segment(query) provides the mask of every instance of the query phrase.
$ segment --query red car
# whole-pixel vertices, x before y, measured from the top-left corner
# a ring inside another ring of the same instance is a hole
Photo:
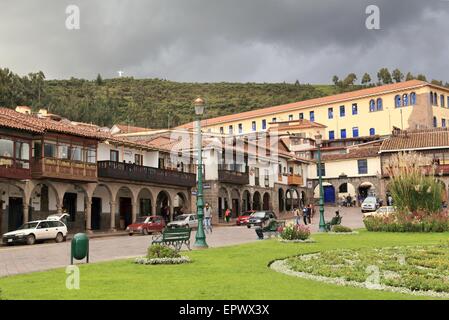
[[[131,236],[136,233],[140,234],[147,235],[151,233],[160,232],[165,228],[165,222],[162,216],[141,216],[136,219],[136,222],[128,226],[126,230],[129,234]]]
[[[239,225],[247,225],[249,221],[250,215],[257,211],[253,210],[250,210],[248,211],[242,212],[238,218],[237,217],[236,224]]]

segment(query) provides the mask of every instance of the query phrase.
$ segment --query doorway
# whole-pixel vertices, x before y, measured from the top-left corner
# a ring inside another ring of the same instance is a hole
[[[70,219],[71,223],[76,221],[77,203],[77,194],[75,193],[67,193],[64,195],[63,202],[63,208],[68,211],[66,212],[70,215]]]
[[[97,197],[93,197],[92,199],[91,214],[91,229],[94,230],[100,230],[101,228],[101,221],[102,203],[102,199]]]
[[[9,200],[8,224],[8,231],[10,231],[17,230],[23,223],[23,199],[21,198],[14,198],[10,197]]]
[[[120,207],[120,229],[125,230],[128,225],[132,224],[132,202],[131,198],[121,198],[119,199]]]

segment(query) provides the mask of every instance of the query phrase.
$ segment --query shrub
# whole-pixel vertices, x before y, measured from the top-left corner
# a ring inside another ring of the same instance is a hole
[[[309,228],[306,227],[301,225],[289,225],[280,229],[280,237],[285,240],[305,240],[309,238],[310,236],[310,232]]]
[[[175,250],[169,247],[160,245],[158,244],[154,244],[156,245],[152,245],[148,248],[147,257],[149,259],[170,258],[179,258],[181,257],[179,253]]]
[[[434,213],[430,215],[422,212],[416,212],[412,214],[397,213],[386,216],[368,216],[363,221],[367,230],[370,231],[397,232],[442,232],[449,231],[449,217],[447,212]]]
[[[352,231],[352,229],[348,227],[340,225],[334,225],[332,228],[332,232],[341,233],[351,233]]]

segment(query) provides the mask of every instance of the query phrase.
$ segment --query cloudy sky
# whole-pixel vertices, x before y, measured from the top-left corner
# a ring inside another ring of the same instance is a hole
[[[0,0],[0,67],[7,67],[20,74],[41,70],[50,78],[63,78],[78,77],[94,79],[99,72],[105,78],[116,77],[119,70],[123,70],[125,75],[138,78],[155,77],[178,81],[213,82],[221,81],[254,82],[289,82],[330,83],[333,74],[342,75],[353,72],[360,75],[367,71],[374,77],[378,69],[385,66],[427,75],[431,78],[449,81],[449,0],[217,0],[27,0]],[[364,24],[368,16],[365,12],[367,5],[377,5],[380,10],[380,30],[368,30]],[[80,10],[80,30],[66,29],[67,5],[77,5]]]

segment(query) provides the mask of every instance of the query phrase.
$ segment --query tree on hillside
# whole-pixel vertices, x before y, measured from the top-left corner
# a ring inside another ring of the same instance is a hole
[[[397,83],[402,82],[404,78],[404,74],[397,68],[396,69],[392,71],[392,77],[395,81]]]
[[[431,82],[431,84],[442,86],[443,86],[443,81],[439,80],[437,80],[433,79]]]
[[[339,77],[336,75],[334,75],[332,79],[332,83],[333,82],[335,86],[338,86],[339,82]]]
[[[378,79],[381,84],[391,84],[392,82],[392,77],[388,69],[389,68],[381,68],[377,74]]]
[[[427,80],[426,76],[422,74],[418,74],[416,78],[418,80],[424,81],[427,82]]]
[[[101,74],[98,74],[96,80],[97,85],[99,86],[103,85],[103,80]]]
[[[346,78],[343,81],[343,82],[344,87],[351,86],[349,85],[354,85],[354,84],[357,79],[357,77],[355,73],[351,73],[349,74],[348,74]]]
[[[371,78],[369,74],[367,73],[366,72],[363,76],[361,81],[362,85],[366,85],[365,86],[371,83]]]
[[[407,81],[413,80],[416,78],[410,73],[412,72],[408,72],[405,79]]]

